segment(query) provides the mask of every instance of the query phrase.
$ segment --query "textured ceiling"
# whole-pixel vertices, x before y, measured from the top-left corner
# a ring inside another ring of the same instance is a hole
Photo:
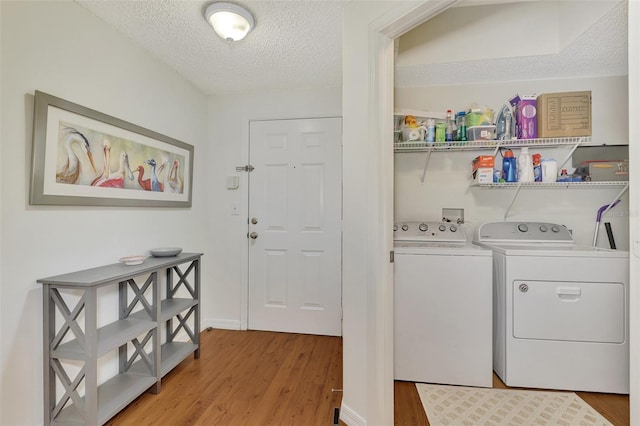
[[[202,12],[208,0],[74,0],[167,64],[208,95],[290,88],[325,87],[339,87],[342,80],[342,9],[348,0],[248,0],[242,2],[256,17],[256,27],[243,41],[229,44],[219,38],[204,19]],[[511,58],[499,58],[488,61],[472,61],[404,66],[396,67],[396,87],[455,84],[511,80],[515,74],[519,79],[538,78],[556,78],[581,76],[624,75],[627,71],[627,4],[623,1],[558,54]]]
[[[287,88],[322,87],[340,87],[342,79],[342,9],[345,2],[323,0],[303,1],[297,0],[282,1],[266,0],[242,1],[243,5],[253,13],[257,25],[244,40],[229,44],[218,37],[203,17],[204,6],[211,1],[178,0],[75,0],[79,4],[88,9],[101,19],[173,68],[207,94],[216,94]]]

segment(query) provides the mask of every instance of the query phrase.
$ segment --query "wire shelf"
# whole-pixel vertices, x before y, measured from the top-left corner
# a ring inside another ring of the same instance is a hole
[[[472,184],[473,187],[507,189],[527,188],[525,189],[534,188],[584,188],[597,186],[604,187],[627,186],[629,181],[584,181],[582,182],[504,182],[481,184]]]
[[[420,141],[404,142],[394,143],[394,151],[398,153],[421,152],[437,152],[460,151],[484,149],[495,149],[499,147],[515,148],[522,147],[553,147],[565,145],[577,145],[589,143],[591,139],[590,137],[567,137],[563,138],[546,138],[532,139],[476,141],[460,142],[462,141],[430,143]]]

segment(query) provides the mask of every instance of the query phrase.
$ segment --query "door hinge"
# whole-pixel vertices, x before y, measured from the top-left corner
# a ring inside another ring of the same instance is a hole
[[[394,263],[394,251],[390,251],[390,263]]]
[[[241,171],[250,172],[254,170],[255,169],[252,165],[248,164],[250,165],[240,166],[236,166],[236,171]]]

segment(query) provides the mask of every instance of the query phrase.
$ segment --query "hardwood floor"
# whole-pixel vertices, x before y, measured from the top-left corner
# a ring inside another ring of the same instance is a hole
[[[147,392],[109,421],[106,425],[156,425],[171,426],[194,425],[238,426],[269,425],[333,425],[334,409],[340,406],[342,395],[342,338],[269,332],[208,329],[201,333],[201,356],[198,361],[191,358],[184,361],[163,379],[161,392],[156,395]],[[414,384],[409,382],[395,382],[395,424],[417,426],[429,424]],[[629,396],[577,392],[580,396],[616,426],[629,424]],[[505,388],[504,384],[494,375],[494,387]]]
[[[107,425],[161,425],[165,426],[198,425],[333,425],[334,408],[340,407],[342,383],[342,338],[334,337],[251,331],[215,330],[202,331],[200,360],[189,358],[164,377],[160,394],[154,395],[147,392],[111,420]]]

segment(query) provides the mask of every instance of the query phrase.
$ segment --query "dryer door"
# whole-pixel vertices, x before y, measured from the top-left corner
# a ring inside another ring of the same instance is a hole
[[[515,338],[566,341],[612,343],[623,343],[625,336],[625,295],[623,283],[598,283],[515,280],[513,284],[513,332]]]

